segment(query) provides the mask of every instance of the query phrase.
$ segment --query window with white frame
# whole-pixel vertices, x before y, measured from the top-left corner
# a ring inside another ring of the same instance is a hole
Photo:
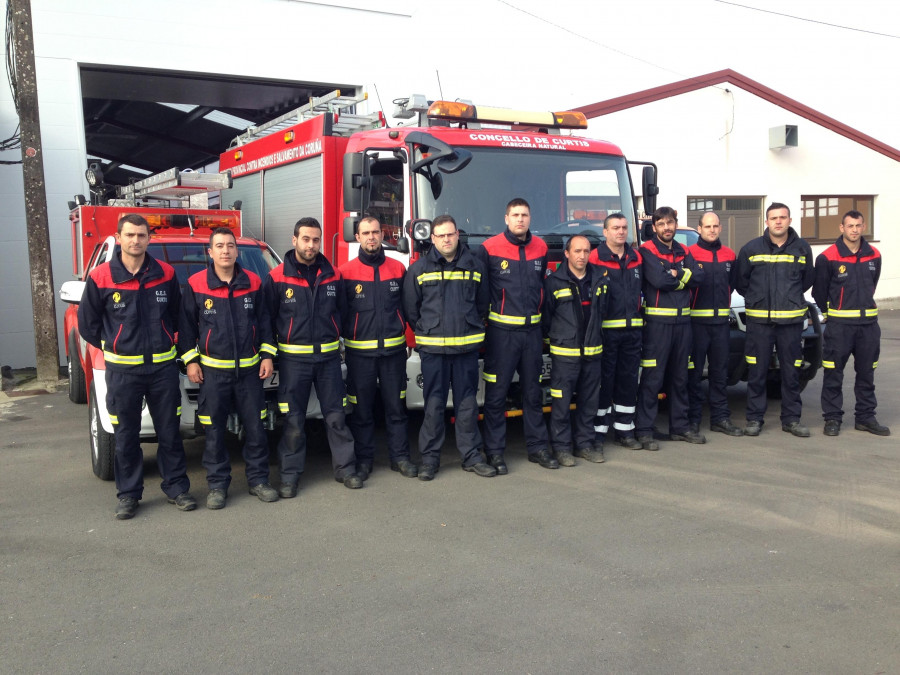
[[[830,241],[836,239],[841,234],[839,228],[844,214],[851,210],[856,210],[863,214],[869,236],[873,233],[873,217],[874,196],[868,195],[801,195],[801,217],[800,230],[801,236],[810,241]]]

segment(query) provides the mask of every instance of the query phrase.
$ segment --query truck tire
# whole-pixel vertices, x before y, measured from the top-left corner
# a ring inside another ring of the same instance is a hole
[[[102,480],[108,481],[114,478],[114,458],[115,448],[114,435],[109,433],[104,430],[101,422],[95,387],[91,384],[89,406],[89,426],[92,466],[94,474]]]
[[[68,396],[71,402],[78,404],[83,404],[87,402],[87,394],[85,380],[85,375],[78,352],[75,336],[74,332],[69,335],[68,342],[67,371],[68,369]]]

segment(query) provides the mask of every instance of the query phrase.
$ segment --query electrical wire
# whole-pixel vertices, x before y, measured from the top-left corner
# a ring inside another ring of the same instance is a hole
[[[6,70],[15,109],[18,117],[19,113],[19,100],[14,42],[12,38],[15,28],[11,8],[7,2],[6,11],[5,40]],[[17,150],[21,149],[20,125],[18,123],[12,136],[0,142],[0,152]],[[10,161],[6,160],[0,160],[0,165],[7,165],[22,164],[22,159]]]
[[[772,14],[798,20],[827,26],[844,30],[866,33],[867,34],[896,39],[900,39],[900,36],[847,26],[839,24],[835,24],[813,19],[791,15],[784,13],[741,4],[724,0],[712,0],[715,2],[760,12]]]

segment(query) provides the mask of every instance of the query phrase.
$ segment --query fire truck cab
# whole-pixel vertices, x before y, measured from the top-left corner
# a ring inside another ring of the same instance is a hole
[[[220,170],[232,173],[234,186],[223,194],[223,203],[240,201],[245,228],[276,246],[289,246],[294,224],[302,216],[315,216],[323,225],[323,252],[336,267],[359,253],[354,230],[363,214],[381,220],[386,253],[409,266],[430,244],[431,221],[440,214],[452,214],[461,231],[461,240],[473,248],[505,228],[505,206],[513,198],[522,197],[531,204],[531,231],[547,242],[552,260],[561,260],[565,242],[572,234],[584,234],[596,243],[603,239],[602,221],[609,213],[622,212],[632,225],[631,241],[635,239],[636,208],[629,164],[643,164],[645,209],[651,209],[656,192],[656,166],[645,162],[627,162],[618,146],[570,134],[587,126],[585,117],[578,112],[534,113],[442,101],[429,102],[419,95],[400,102],[394,115],[410,122],[389,129],[382,114],[358,115],[353,111],[362,98],[343,97],[336,91],[266,125],[246,131],[220,157]],[[413,336],[409,334],[409,383],[407,406],[422,408],[422,381]],[[549,357],[545,369],[549,377]]]

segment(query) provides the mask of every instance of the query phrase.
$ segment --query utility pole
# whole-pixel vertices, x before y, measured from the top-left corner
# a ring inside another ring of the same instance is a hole
[[[45,183],[38,103],[30,0],[7,0],[12,14],[17,90],[16,104],[20,121],[27,237],[29,255],[34,334],[37,365],[37,380],[48,387],[54,387],[59,379],[58,337],[55,310]]]

